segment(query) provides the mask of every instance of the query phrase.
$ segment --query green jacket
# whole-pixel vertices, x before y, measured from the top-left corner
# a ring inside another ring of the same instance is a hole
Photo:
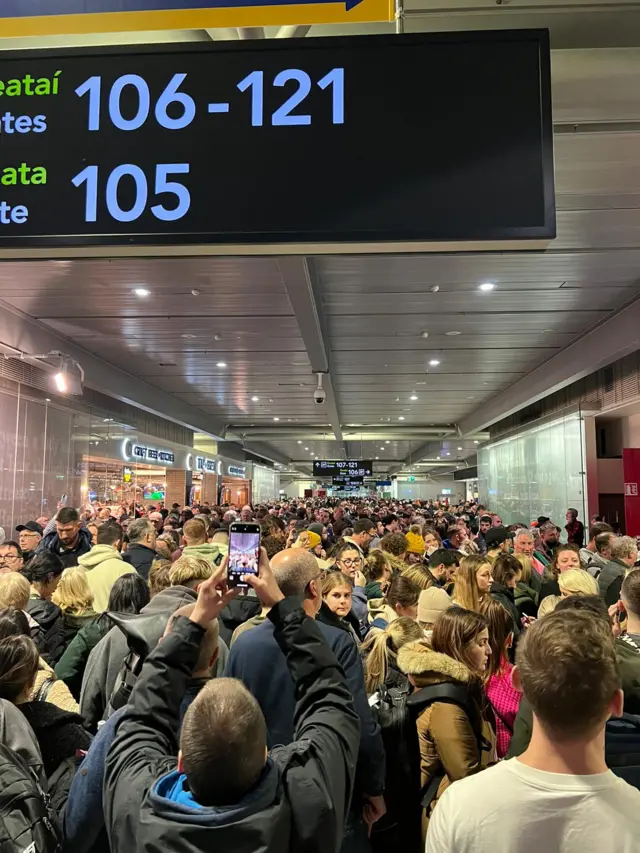
[[[187,556],[198,557],[206,560],[215,566],[219,565],[228,553],[228,545],[220,543],[204,543],[200,545],[189,546],[183,547],[182,556]]]
[[[384,597],[379,581],[369,581],[364,588],[367,600],[374,599],[379,599]]]
[[[90,653],[108,632],[112,626],[111,622],[106,616],[101,615],[84,625],[77,633],[56,665],[54,671],[57,678],[65,682],[75,699],[79,700],[84,672]]]

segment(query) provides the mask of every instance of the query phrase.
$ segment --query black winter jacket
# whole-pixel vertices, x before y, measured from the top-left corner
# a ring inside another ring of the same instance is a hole
[[[122,556],[124,562],[128,563],[134,567],[138,573],[144,580],[148,580],[150,569],[157,556],[156,552],[152,549],[144,545],[137,543],[129,546],[127,550]]]
[[[275,627],[275,637],[285,656],[296,689],[295,740],[291,745],[272,749],[259,782],[239,803],[221,808],[189,809],[166,796],[169,769],[175,768],[180,704],[197,658],[203,630],[183,616],[175,621],[173,632],[160,643],[146,661],[127,708],[118,723],[115,738],[106,761],[104,799],[105,822],[112,850],[145,853],[166,849],[176,853],[228,850],[237,853],[334,853],[339,849],[352,791],[359,740],[359,724],[342,670],[315,622],[306,616],[297,597],[283,600],[267,616]]]
[[[515,591],[512,589],[494,581],[491,586],[490,592],[493,599],[500,603],[507,611],[511,616],[513,625],[514,641],[514,647],[519,637],[521,628],[519,612],[515,603]]]
[[[65,647],[64,620],[61,609],[51,601],[43,598],[32,592],[26,608],[27,613],[38,623],[38,628],[31,628],[31,635],[45,661],[53,665],[63,654]]]
[[[35,553],[45,550],[53,552],[59,556],[65,568],[76,566],[78,565],[78,558],[91,550],[92,544],[91,534],[87,528],[81,527],[79,531],[78,541],[75,548],[68,550],[64,550],[62,545],[56,532],[54,531],[46,535],[41,541]]]

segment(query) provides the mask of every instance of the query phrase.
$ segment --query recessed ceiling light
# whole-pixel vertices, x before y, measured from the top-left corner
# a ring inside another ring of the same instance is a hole
[[[222,362],[218,362],[216,366],[219,368],[223,368],[227,367],[227,366],[226,362],[220,361]]]
[[[259,401],[259,397],[257,396],[252,396],[251,399],[253,402],[257,402]]]
[[[470,395],[469,394],[468,399],[473,399],[475,398],[474,395]]]
[[[433,359],[429,361],[429,365],[432,366],[438,366],[440,363],[440,361],[436,359]]]
[[[385,444],[389,444],[390,442],[390,440],[386,440],[385,443]]]
[[[310,449],[307,447],[305,447],[305,451],[307,451]]]
[[[300,444],[303,442],[300,440],[298,440],[297,443]]]
[[[495,288],[495,284],[492,282],[485,282],[480,284],[478,288],[480,291],[487,292],[491,291]]]
[[[141,288],[135,288],[133,291],[136,296],[141,297],[145,297],[149,296],[150,292],[148,289],[140,287]]]
[[[274,421],[278,421],[280,420],[279,417],[274,417],[273,419]]]
[[[478,440],[474,440],[474,444],[477,445],[479,444],[479,441]]]
[[[427,331],[423,331],[421,336],[425,339],[429,337],[429,332]]]
[[[459,446],[457,449],[458,451],[462,451],[463,449],[463,448]]]
[[[410,397],[410,400],[414,401],[418,400],[418,398],[416,394],[412,394]]]
[[[379,460],[379,457],[377,456],[374,458],[377,460]]]
[[[45,398],[45,402],[51,402],[51,399],[49,398]]]
[[[451,455],[450,452],[446,452],[445,456],[446,455],[448,457]]]
[[[399,421],[403,421],[405,420],[404,416],[399,416],[398,419]]]
[[[191,334],[183,334],[180,336],[184,339],[195,339],[196,337],[195,335]]]
[[[385,449],[386,448],[382,447],[381,446],[380,451],[384,451]]]
[[[461,335],[461,332],[456,330],[446,331],[446,336],[456,336]]]
[[[441,288],[437,285],[431,285],[433,286],[429,287],[430,292],[435,293],[437,293],[440,289]]]

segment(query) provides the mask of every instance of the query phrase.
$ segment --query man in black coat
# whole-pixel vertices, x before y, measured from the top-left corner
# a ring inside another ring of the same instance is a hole
[[[362,665],[356,645],[348,632],[325,624],[318,624],[319,629],[335,654],[345,676],[361,724],[356,787],[344,850],[367,848],[366,830],[361,819],[363,814],[367,823],[372,824],[384,815],[385,753],[380,729],[373,719],[366,695]],[[276,641],[274,625],[267,619],[261,624],[244,632],[232,646],[225,675],[240,679],[258,700],[266,721],[269,745],[290,744],[295,736],[295,717],[296,709],[294,688],[285,659]],[[302,549],[288,549],[273,556],[271,569],[284,596],[301,596],[306,614],[315,619],[322,603],[321,586],[322,571],[313,555]]]
[[[153,562],[157,557],[155,546],[157,535],[156,528],[152,521],[147,518],[140,518],[131,523],[127,531],[129,542],[127,550],[123,555],[123,560],[133,566],[144,580],[148,580],[149,572]]]
[[[274,580],[263,551],[259,576],[248,578],[264,606],[271,608],[268,618],[288,666],[296,691],[295,742],[267,753],[265,720],[255,699],[237,680],[215,679],[201,691],[188,710],[182,725],[177,762],[180,704],[197,657],[205,626],[215,619],[237,591],[225,591],[226,563],[199,587],[197,604],[190,618],[178,617],[171,632],[148,658],[117,728],[106,762],[104,808],[111,850],[135,850],[139,853],[164,849],[177,853],[201,853],[208,850],[232,850],[236,853],[284,853],[303,850],[309,853],[333,853],[339,848],[352,791],[359,738],[358,718],[343,673],[314,621],[307,617],[298,597],[285,599]]]
[[[78,558],[89,552],[92,546],[91,535],[87,529],[81,525],[80,517],[78,511],[72,507],[63,507],[58,513],[55,520],[55,529],[42,538],[36,552],[49,551],[58,555],[62,562],[64,568],[78,566]]]

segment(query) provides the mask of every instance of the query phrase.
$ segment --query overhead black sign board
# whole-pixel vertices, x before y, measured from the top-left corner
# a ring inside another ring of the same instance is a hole
[[[332,484],[334,488],[338,487],[347,486],[360,486],[363,484],[364,476],[343,476],[341,477],[332,477]]]
[[[61,246],[142,244],[514,240],[555,237],[549,50],[547,31],[528,31],[351,37],[9,52],[0,55],[0,246],[29,245]]]
[[[313,472],[314,476],[321,477],[331,476],[332,477],[370,477],[372,474],[372,462],[369,460],[365,461],[359,460],[336,460],[332,461],[322,460],[317,460],[313,462]]]

